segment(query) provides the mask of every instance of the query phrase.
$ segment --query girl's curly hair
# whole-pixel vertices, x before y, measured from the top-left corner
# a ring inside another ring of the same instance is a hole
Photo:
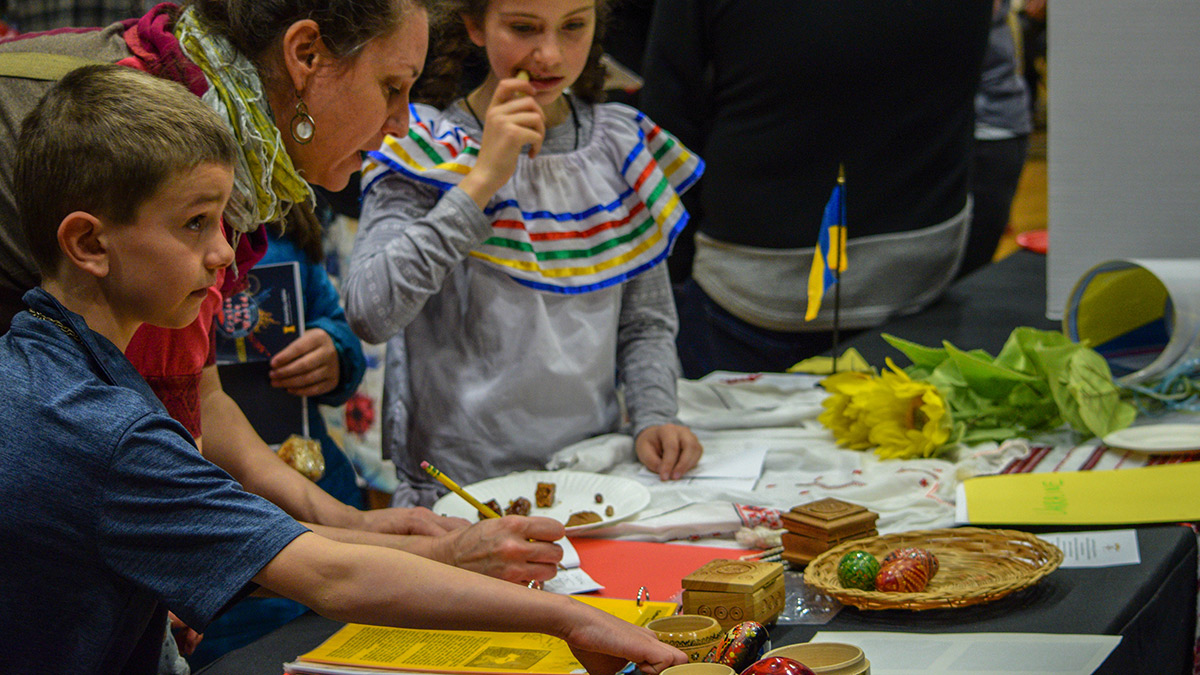
[[[458,98],[467,94],[483,80],[489,68],[484,50],[471,42],[462,15],[473,16],[482,24],[489,0],[442,0],[430,14],[430,48],[424,72],[412,91],[412,100],[443,108]],[[596,103],[604,101],[605,68],[601,62],[603,33],[610,13],[609,0],[597,0],[595,33],[586,64],[578,79],[571,86],[572,94],[585,101]]]

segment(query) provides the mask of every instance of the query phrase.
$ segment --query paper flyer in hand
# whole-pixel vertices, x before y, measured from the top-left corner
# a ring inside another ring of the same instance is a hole
[[[224,299],[216,324],[217,364],[269,361],[271,357],[293,341],[303,332],[304,315],[298,262],[287,262],[257,266],[247,275],[247,288]]]
[[[261,438],[270,445],[278,445],[294,434],[308,438],[309,428],[306,399],[272,386],[269,377],[270,359],[304,332],[304,306],[299,265],[296,261],[255,266],[247,275],[247,288],[225,299],[215,325],[216,359],[223,389],[239,406]]]

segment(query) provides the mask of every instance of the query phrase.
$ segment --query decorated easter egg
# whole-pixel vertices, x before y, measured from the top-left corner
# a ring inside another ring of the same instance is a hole
[[[927,568],[927,575],[929,579],[933,579],[939,568],[939,562],[936,556],[930,551],[924,548],[912,547],[894,549],[885,556],[881,562],[881,566],[887,565],[891,562],[902,559],[908,558],[920,560],[924,562]]]
[[[744,621],[730,628],[704,659],[705,662],[721,663],[740,673],[744,669],[762,657],[771,647],[769,634],[765,627],[755,621]]]
[[[763,659],[750,664],[745,670],[741,671],[740,675],[816,675],[814,671],[800,662],[790,658],[777,656]]]
[[[879,561],[871,554],[862,550],[853,550],[843,555],[839,562],[837,569],[837,576],[842,586],[846,588],[853,588],[870,591],[875,589],[875,580],[880,567]]]
[[[876,590],[887,592],[919,592],[925,589],[928,582],[928,575],[925,561],[908,558],[904,558],[890,563],[881,567],[875,581]]]

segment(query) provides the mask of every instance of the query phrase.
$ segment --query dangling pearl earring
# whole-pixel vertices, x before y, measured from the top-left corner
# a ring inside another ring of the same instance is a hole
[[[315,133],[315,122],[309,113],[305,104],[299,92],[297,92],[297,102],[294,115],[290,122],[290,129],[293,139],[299,144],[306,144],[312,141]]]

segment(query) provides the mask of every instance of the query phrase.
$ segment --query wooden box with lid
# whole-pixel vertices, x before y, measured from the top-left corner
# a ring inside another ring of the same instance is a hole
[[[784,550],[781,555],[784,560],[800,566],[805,565],[821,553],[845,541],[879,535],[875,525],[879,515],[862,506],[853,504],[834,498],[826,498],[794,507],[788,512],[781,514],[783,524],[786,530],[781,537]]]
[[[774,621],[784,609],[785,593],[782,563],[717,559],[707,563],[682,579],[683,594],[682,613],[714,617],[725,630],[743,621],[751,620],[765,625]]]

